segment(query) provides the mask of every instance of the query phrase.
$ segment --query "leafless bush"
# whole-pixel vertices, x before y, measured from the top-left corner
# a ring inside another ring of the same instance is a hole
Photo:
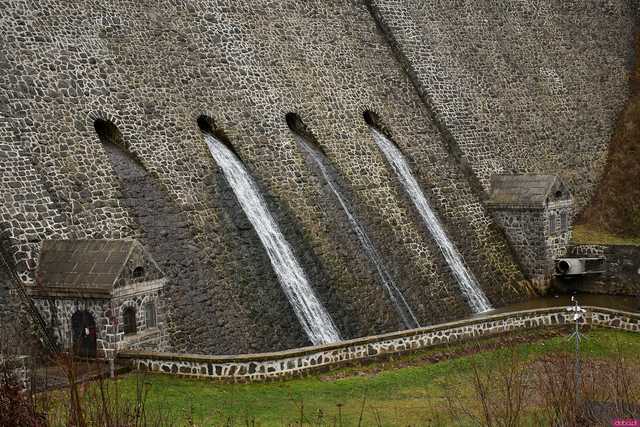
[[[20,341],[16,340],[17,332],[12,322],[6,322],[0,329],[0,426],[13,426],[17,425],[32,426],[46,426],[44,418],[35,408],[29,394],[24,388],[23,380],[18,373],[25,361],[20,359]]]
[[[566,354],[542,359],[538,370],[537,385],[543,399],[542,412],[546,420],[552,425],[561,427],[609,425],[612,418],[632,418],[640,416],[640,376],[638,372],[639,362],[636,357],[627,358],[618,347],[612,359],[605,360],[589,360],[584,362],[581,371],[578,393],[576,393],[576,380],[575,359],[573,355]]]
[[[573,355],[564,354],[559,356],[548,356],[539,360],[536,367],[536,387],[542,402],[540,418],[545,420],[549,425],[558,426],[577,426],[583,423],[592,423],[594,420],[587,420],[584,407],[576,398],[576,381],[575,360]],[[594,375],[588,374],[582,377],[581,395],[582,399],[591,399],[589,391],[593,389]]]
[[[608,426],[613,418],[640,418],[640,360],[637,356],[625,356],[623,351],[618,347],[611,358],[582,360],[579,379],[577,379],[575,354],[561,353],[544,356],[529,362],[512,348],[508,349],[505,356],[496,361],[487,358],[485,362],[471,359],[471,392],[468,377],[453,378],[453,383],[444,387],[444,397],[452,419],[464,420],[473,424],[491,427],[513,427],[532,424],[559,427]]]
[[[445,399],[452,418],[459,420],[463,418],[468,420],[475,424],[492,427],[513,427],[521,425],[526,405],[527,398],[531,388],[530,383],[531,375],[524,360],[513,347],[509,347],[506,355],[500,363],[490,362],[483,362],[471,358],[472,386],[472,395],[465,398],[464,386],[467,382],[458,382],[454,379],[453,383],[445,386]]]
[[[636,355],[629,356],[625,356],[618,342],[616,353],[612,363],[601,374],[602,378],[602,382],[605,386],[596,390],[596,397],[600,400],[611,403],[617,416],[628,418],[640,418],[640,356]],[[598,393],[602,391],[606,392],[602,397]]]

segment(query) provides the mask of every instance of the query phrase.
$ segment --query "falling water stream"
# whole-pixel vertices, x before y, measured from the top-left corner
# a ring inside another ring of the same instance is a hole
[[[492,309],[490,302],[484,294],[472,272],[466,266],[461,255],[448,237],[442,225],[430,206],[425,196],[412,173],[410,168],[402,153],[392,142],[376,129],[371,128],[376,143],[393,168],[402,185],[409,195],[428,229],[443,254],[471,308],[476,313],[484,312]]]
[[[206,134],[205,139],[212,156],[221,169],[247,217],[253,226],[266,250],[275,272],[285,293],[310,341],[315,345],[330,343],[340,341],[340,336],[337,328],[329,315],[315,294],[302,268],[267,207],[266,203],[255,183],[243,165],[237,157],[228,147],[211,135]]]
[[[416,328],[420,326],[413,312],[399,289],[398,289],[390,275],[384,266],[382,259],[369,237],[364,228],[355,217],[350,210],[337,183],[329,172],[326,165],[324,156],[307,142],[304,138],[298,136],[298,143],[302,149],[315,164],[345,213],[363,248],[366,255],[375,267],[382,285],[388,294],[404,324],[407,329]]]

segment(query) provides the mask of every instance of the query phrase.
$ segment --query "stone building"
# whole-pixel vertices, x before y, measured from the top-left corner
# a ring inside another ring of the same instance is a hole
[[[92,357],[98,356],[111,357],[114,351],[125,349],[166,350],[165,316],[160,297],[166,280],[162,271],[140,243],[134,240],[44,240],[42,244],[35,284],[27,290],[61,348],[72,349],[75,354]]]
[[[552,275],[555,258],[565,255],[571,235],[571,224],[573,199],[572,195],[560,177],[553,175],[494,175],[491,179],[491,191],[488,206],[493,212],[496,222],[503,228],[526,275],[534,281],[546,282]]]

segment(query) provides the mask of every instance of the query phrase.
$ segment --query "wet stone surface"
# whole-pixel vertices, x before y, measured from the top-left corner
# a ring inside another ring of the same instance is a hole
[[[494,305],[524,298],[520,274],[506,243],[483,206],[465,168],[451,155],[451,148],[363,2],[330,0],[292,3],[262,0],[241,4],[233,0],[195,1],[88,2],[0,0],[2,33],[0,59],[0,236],[23,280],[32,281],[41,240],[54,238],[91,239],[139,238],[166,271],[171,344],[176,351],[229,354],[273,350],[306,344],[299,324],[295,322],[268,260],[211,158],[195,120],[206,113],[225,131],[235,150],[266,195],[267,202],[322,300],[345,338],[397,330],[398,318],[375,283],[377,275],[371,265],[363,267],[363,257],[350,254],[358,245],[307,164],[283,118],[286,112],[296,111],[313,132],[328,159],[354,195],[352,202],[422,325],[468,315],[468,307],[438,249],[425,230],[377,147],[361,115],[365,109],[376,110],[404,154],[450,235]],[[480,75],[493,75],[495,62],[503,81],[509,81],[508,65],[498,55],[474,55],[471,32],[479,25],[491,40],[498,16],[484,25],[485,5],[473,13],[433,5],[435,14],[456,23],[453,27],[442,25],[439,34],[462,44],[451,49],[444,41],[419,77],[436,89],[433,110],[447,127],[479,177],[508,164],[523,170],[560,168],[577,173],[570,182],[585,182],[578,193],[585,195],[600,166],[613,112],[623,100],[625,37],[631,14],[615,1],[611,27],[605,26],[606,18],[584,17],[575,11],[576,20],[553,19],[541,28],[569,34],[572,48],[556,75],[514,71],[514,92],[482,83],[477,90],[458,64],[445,60],[443,51],[485,59],[469,66]],[[407,13],[397,2],[377,2],[393,30],[428,47],[412,28],[424,25],[430,13]],[[552,50],[528,32],[526,42],[512,36],[516,64],[529,54],[549,68],[564,52],[554,40]],[[94,129],[95,118],[112,121],[121,132],[126,155],[135,158],[141,170],[102,145]],[[528,75],[537,76],[549,93],[548,102],[525,96],[511,116],[505,107],[537,85]],[[585,93],[593,76],[604,76],[606,97]],[[566,139],[574,150],[583,138],[584,156],[565,156],[557,143]],[[481,104],[495,92],[502,108],[487,114]],[[534,138],[524,137],[529,129],[521,116],[535,111]],[[590,60],[572,80],[561,69]],[[603,36],[601,45],[588,37],[580,45],[582,31]],[[407,56],[422,58],[414,46],[406,43]],[[500,27],[514,34],[523,20]],[[539,130],[560,117],[562,122],[545,133]],[[452,81],[469,91],[461,97]],[[614,52],[605,61],[601,48]],[[584,133],[571,133],[584,125]]]

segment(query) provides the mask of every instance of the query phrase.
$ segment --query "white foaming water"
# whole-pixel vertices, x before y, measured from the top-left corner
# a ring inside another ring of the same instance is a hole
[[[400,150],[387,138],[382,133],[371,127],[375,142],[381,150],[393,168],[395,172],[417,209],[425,224],[442,252],[444,257],[456,278],[464,295],[467,299],[472,310],[476,313],[484,312],[492,309],[490,302],[484,294],[472,272],[468,270],[461,255],[448,237],[439,220],[431,208],[427,200],[413,175],[407,162]]]
[[[211,135],[204,136],[212,156],[221,169],[247,217],[253,226],[266,250],[275,272],[285,293],[310,341],[315,345],[337,342],[341,340],[338,330],[331,318],[313,291],[303,270],[296,258],[290,246],[280,231],[255,183],[243,165],[233,152],[221,142]]]
[[[420,327],[419,323],[400,290],[396,286],[390,275],[384,266],[380,255],[374,246],[365,230],[351,212],[344,199],[337,184],[329,173],[324,162],[323,156],[315,149],[310,146],[302,137],[298,137],[298,142],[301,147],[309,156],[318,167],[325,181],[340,204],[357,236],[367,256],[375,267],[383,285],[393,303],[405,326],[408,329]]]

